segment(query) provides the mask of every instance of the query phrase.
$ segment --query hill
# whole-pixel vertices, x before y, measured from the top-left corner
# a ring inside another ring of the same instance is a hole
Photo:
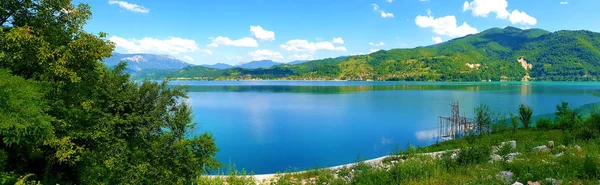
[[[277,65],[281,65],[281,63],[274,62],[270,60],[260,60],[258,61],[252,61],[250,62],[237,65],[236,67],[238,67],[246,69],[252,69],[265,68],[269,68]]]
[[[169,55],[147,54],[124,54],[113,52],[111,57],[105,59],[104,61],[106,65],[111,66],[115,66],[122,61],[127,63],[127,71],[132,72],[138,72],[144,70],[154,70],[161,69],[159,70],[180,69],[192,65]]]
[[[202,69],[198,67],[187,67],[169,75],[181,78],[224,79],[297,79],[346,80],[403,80],[442,81],[486,81],[553,80],[597,80],[600,75],[600,33],[588,31],[561,31],[551,32],[540,29],[530,29],[524,30],[513,27],[501,28],[492,28],[476,34],[469,35],[431,46],[406,49],[381,50],[367,55],[362,55],[314,60],[294,65],[284,64],[262,69],[249,69],[235,68],[215,71]],[[166,76],[154,76],[151,78],[158,78]]]
[[[235,67],[233,66],[228,64],[222,63],[215,63],[217,64],[207,65],[209,64],[203,65],[200,66],[204,67],[218,69],[227,69]]]

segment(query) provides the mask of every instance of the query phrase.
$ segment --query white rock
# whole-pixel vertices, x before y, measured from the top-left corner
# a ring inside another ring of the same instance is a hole
[[[580,151],[581,153],[582,149],[580,146],[576,145],[572,148],[576,149],[579,153]]]
[[[564,156],[563,152],[556,154],[555,157],[561,157],[563,154]]]
[[[512,172],[508,171],[502,171],[497,174],[497,176],[498,176],[507,182],[507,183],[512,181],[512,179],[514,175]]]
[[[523,184],[519,182],[516,182],[511,185],[523,185]]]
[[[491,161],[490,159],[490,163],[493,163],[497,161],[501,161],[503,160],[502,156],[501,156],[497,154],[492,154],[491,156],[490,154]]]
[[[512,140],[507,142],[502,142],[500,146],[501,147],[505,145],[506,144],[510,144],[512,150],[516,150],[517,149],[516,142],[517,141]]]
[[[510,163],[511,162],[513,161],[515,157],[519,155],[521,153],[515,152],[517,153],[510,153],[506,155],[506,161]]]
[[[550,150],[547,146],[543,145],[535,147],[533,149],[534,152],[551,151]]]

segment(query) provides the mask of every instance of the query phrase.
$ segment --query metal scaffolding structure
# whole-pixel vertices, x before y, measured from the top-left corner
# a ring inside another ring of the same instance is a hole
[[[438,120],[439,124],[438,136],[440,140],[444,141],[445,140],[449,140],[458,138],[463,137],[475,128],[475,123],[474,125],[472,119],[460,115],[459,102],[455,102],[450,104],[452,108],[452,112],[451,116],[439,116]]]

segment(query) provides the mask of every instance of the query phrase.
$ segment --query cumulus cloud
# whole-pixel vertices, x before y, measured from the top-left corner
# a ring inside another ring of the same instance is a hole
[[[150,10],[140,5],[129,3],[125,1],[110,0],[107,2],[111,5],[116,4],[122,8],[133,12],[144,13],[149,13]]]
[[[415,18],[415,22],[419,27],[424,28],[431,28],[434,33],[441,35],[445,35],[451,37],[461,37],[470,34],[478,33],[477,29],[472,27],[465,22],[461,26],[457,25],[457,21],[455,16],[447,16],[435,18],[429,12],[427,16],[422,16],[420,15]]]
[[[250,31],[253,37],[258,40],[261,41],[271,41],[275,39],[275,34],[273,31],[269,31],[264,29],[260,26],[250,26]]]
[[[391,3],[394,1],[392,0],[386,0],[386,2]]]
[[[208,49],[204,49],[203,52],[203,53],[208,55],[212,55],[214,53],[212,51]]]
[[[314,60],[314,59],[313,55],[307,54],[294,54],[289,57],[290,60]]]
[[[369,45],[372,46],[376,47],[385,46],[385,43],[383,42],[376,43],[370,42]]]
[[[371,4],[371,5],[373,9],[373,11],[375,11],[379,10],[379,6],[376,4],[375,3]]]
[[[463,11],[468,11],[468,10],[472,11],[472,16],[486,17],[491,13],[495,13],[497,18],[505,19],[509,17],[509,13],[506,9],[508,6],[508,2],[505,0],[473,0],[473,1],[469,3],[469,2],[465,1],[463,5]]]
[[[566,5],[570,2],[566,1],[561,1],[560,4],[562,5]]]
[[[512,24],[517,24],[530,25],[534,25],[537,23],[537,19],[529,15],[524,12],[520,12],[519,10],[513,10],[511,14],[509,20]]]
[[[394,14],[389,12],[386,13],[386,12],[382,10],[383,11],[380,11],[382,19],[383,18],[393,18],[394,16]]]
[[[443,41],[441,37],[432,37],[432,41],[436,44],[444,42]]]
[[[194,62],[195,60],[191,57],[187,55],[185,55],[184,58],[189,61]]]
[[[336,44],[344,44],[344,40],[340,37],[336,38],[333,38],[333,43]]]
[[[254,60],[268,60],[279,61],[283,59],[283,57],[281,53],[268,50],[264,49],[260,49],[253,52],[248,52],[248,53],[253,59]]]
[[[368,54],[376,52],[382,49],[372,49],[368,52],[370,53]]]
[[[319,50],[341,51],[346,51],[346,48],[342,46],[337,46],[339,47],[334,46],[331,42],[317,42],[317,43],[306,41],[308,40],[293,39],[295,40],[290,40],[288,41],[284,44],[280,45],[281,49],[288,51],[299,52],[308,52],[313,53]]]
[[[473,16],[478,17],[486,17],[490,14],[494,13],[496,14],[496,18],[508,20],[513,24],[535,25],[537,23],[537,19],[523,12],[516,10],[511,11],[507,10],[508,4],[507,0],[474,0],[471,2],[465,1],[463,5],[463,11],[471,11]]]
[[[172,37],[164,40],[152,38],[144,38],[140,40],[132,39],[127,39],[116,36],[113,36],[108,39],[117,45],[117,47],[125,49],[129,53],[161,53],[176,54],[188,52],[193,52],[199,50],[198,44],[194,40],[184,39],[177,37]]]
[[[236,40],[232,40],[227,37],[217,36],[219,37],[213,38],[211,43],[206,46],[211,47],[218,47],[222,45],[225,46],[245,47],[258,47],[258,42],[254,38],[246,37]]]

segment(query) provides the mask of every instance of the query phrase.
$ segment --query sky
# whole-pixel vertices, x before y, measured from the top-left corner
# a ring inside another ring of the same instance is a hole
[[[551,31],[564,30],[588,30],[600,32],[600,0],[340,0],[137,0],[79,0],[75,2],[90,4],[93,16],[84,28],[88,32],[96,33],[103,32],[108,33],[107,39],[116,44],[116,52],[125,53],[140,53],[167,54],[193,64],[205,64],[224,63],[233,65],[258,60],[271,60],[283,63],[298,60],[309,60],[370,53],[381,49],[408,48],[431,45],[459,37],[480,32],[490,28],[512,26],[523,29],[540,28]]]

